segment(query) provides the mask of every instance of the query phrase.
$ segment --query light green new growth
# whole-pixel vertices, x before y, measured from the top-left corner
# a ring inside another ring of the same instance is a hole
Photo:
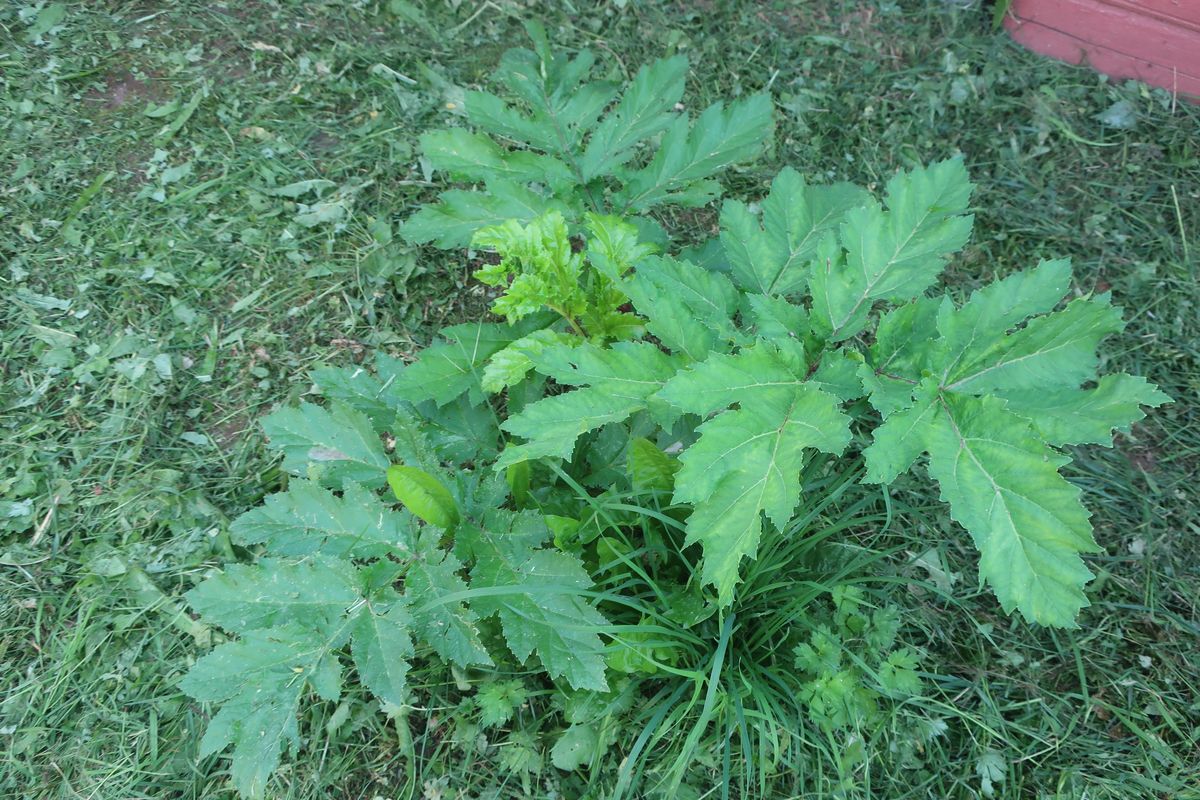
[[[474,235],[473,246],[493,249],[499,258],[498,263],[476,270],[475,277],[486,285],[506,287],[500,297],[492,304],[492,311],[514,323],[546,308],[562,318],[571,334],[598,342],[636,337],[644,331],[640,318],[618,311],[628,298],[614,286],[634,262],[653,252],[653,247],[636,242],[636,231],[616,218],[588,214],[586,227],[595,245],[586,252],[574,252],[565,221],[558,212],[549,212],[524,225],[512,220],[500,226],[485,228]],[[530,355],[554,341],[543,330],[515,342],[492,358],[484,388],[494,392],[520,379],[528,368]],[[584,272],[585,257],[598,266]]]

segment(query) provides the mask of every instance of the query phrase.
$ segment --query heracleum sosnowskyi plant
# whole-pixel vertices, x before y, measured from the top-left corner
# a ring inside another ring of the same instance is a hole
[[[401,233],[411,241],[446,248],[466,247],[478,229],[512,220],[526,223],[550,210],[561,213],[575,233],[588,213],[622,215],[637,225],[643,238],[665,243],[669,237],[647,213],[664,206],[703,207],[721,194],[716,176],[730,165],[753,161],[770,141],[775,126],[771,98],[761,93],[727,103],[718,101],[693,119],[677,107],[684,93],[688,62],[683,55],[660,59],[639,69],[627,86],[606,79],[591,80],[596,58],[586,49],[574,55],[552,51],[542,25],[532,21],[525,25],[535,49],[513,48],[505,53],[494,76],[494,85],[505,90],[508,98],[485,91],[468,91],[465,98],[466,119],[477,131],[455,128],[422,134],[421,149],[430,165],[455,179],[476,184],[474,189],[451,189],[407,220]]]
[[[1107,294],[1077,296],[1058,311],[1071,283],[1068,263],[1049,260],[978,289],[964,304],[925,295],[970,234],[970,182],[957,159],[899,174],[887,183],[884,204],[852,185],[811,186],[791,168],[775,177],[759,218],[738,201],[723,204],[713,270],[670,255],[652,226],[596,211],[603,198],[627,198],[619,213],[645,210],[628,198],[710,199],[716,187],[683,188],[730,159],[710,159],[746,115],[702,114],[693,127],[643,97],[638,78],[614,106],[621,124],[594,123],[618,94],[579,82],[592,62],[552,54],[534,27],[539,54],[518,51],[504,62],[533,117],[483,99],[481,127],[503,123],[539,149],[583,159],[597,140],[620,155],[595,157],[613,183],[581,167],[574,183],[540,154],[503,148],[490,169],[521,163],[527,203],[513,213],[514,184],[483,175],[484,191],[443,195],[442,206],[414,216],[409,236],[444,225],[457,232],[438,243],[495,249],[501,259],[479,278],[504,289],[494,307],[507,321],[455,324],[408,366],[379,353],[374,369],[321,369],[313,375],[329,402],[281,408],[263,426],[296,481],[233,524],[232,541],[259,554],[256,564],[230,566],[188,594],[201,616],[239,637],[199,660],[182,685],[194,698],[220,705],[202,741],[206,755],[233,746],[233,781],[242,794],[261,795],[285,745],[298,746],[297,708],[308,691],[328,701],[340,696],[346,658],[386,710],[409,703],[406,675],[414,657],[482,671],[504,658],[540,671],[567,697],[611,697],[616,676],[677,672],[704,698],[668,779],[677,786],[700,735],[732,693],[720,690],[746,566],[808,529],[791,525],[829,476],[862,471],[866,482],[889,484],[928,452],[927,472],[980,553],[979,573],[1007,610],[1044,625],[1073,626],[1090,576],[1080,554],[1096,550],[1079,491],[1059,474],[1065,445],[1106,442],[1167,398],[1139,377],[1097,373],[1096,346],[1122,323]],[[718,645],[703,666],[683,663],[688,626],[667,616],[688,611],[718,621]],[[594,501],[641,487],[661,493],[666,505],[616,503],[617,516],[601,521]],[[527,136],[586,108],[566,146]],[[573,720],[558,766],[577,767],[584,734]],[[819,683],[827,675],[799,650],[797,666]],[[637,151],[634,144],[665,129],[656,153]],[[647,103],[669,119],[639,127]],[[386,485],[405,510],[380,499]]]

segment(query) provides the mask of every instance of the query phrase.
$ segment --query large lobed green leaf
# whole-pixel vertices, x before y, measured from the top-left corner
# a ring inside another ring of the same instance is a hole
[[[997,281],[975,292],[960,309],[945,300],[933,315],[930,304],[909,304],[885,316],[871,354],[877,366],[865,370],[871,402],[886,417],[865,453],[869,482],[889,483],[928,451],[930,475],[937,481],[955,519],[968,530],[981,555],[980,576],[993,588],[1005,611],[1019,610],[1026,619],[1047,625],[1072,626],[1079,610],[1089,604],[1083,588],[1092,577],[1080,555],[1098,550],[1079,490],[1058,472],[1070,459],[1052,447],[1075,443],[1111,443],[1114,430],[1125,429],[1145,415],[1140,407],[1159,405],[1170,400],[1145,380],[1126,375],[1097,376],[1099,340],[1122,329],[1121,317],[1106,295],[1073,299],[1064,309],[1051,313],[1069,286],[1070,268],[1066,261],[1050,261]],[[1082,384],[1099,380],[1093,389]]]
[[[738,293],[728,279],[720,274],[706,271],[685,261],[652,256],[641,260],[635,273],[619,285],[638,311],[648,319],[647,329],[668,348],[693,360],[699,360],[724,341],[736,340],[740,335],[733,323],[733,316],[737,308]]]
[[[402,556],[411,552],[411,518],[384,506],[376,494],[356,484],[347,484],[345,492],[340,496],[309,481],[291,480],[287,491],[267,496],[263,505],[245,513],[232,522],[231,531],[232,540],[241,545],[263,544],[274,556],[305,556],[315,554],[345,558],[375,557],[391,553]]]
[[[263,420],[262,426],[269,439],[272,448],[282,451],[284,469],[295,474],[308,476],[322,483],[338,487],[351,482],[374,488],[382,485],[389,461],[380,440],[367,416],[350,406],[340,402],[334,402],[327,408],[308,403],[293,407],[280,407]]]
[[[196,700],[220,704],[220,709],[210,722],[200,743],[200,757],[206,757],[233,745],[231,776],[235,787],[244,797],[263,797],[267,781],[278,765],[282,748],[286,745],[295,750],[300,744],[296,717],[301,699],[309,687],[325,700],[335,699],[340,695],[341,665],[334,651],[347,640],[351,626],[344,622],[329,630],[293,624],[249,633],[234,642],[223,644],[198,661],[179,685],[181,689]]]
[[[798,172],[789,167],[782,170],[772,182],[770,192],[762,203],[761,225],[745,204],[734,200],[725,201],[721,210],[721,241],[731,265],[731,276],[745,292],[765,295],[790,295],[802,291],[807,284],[811,261],[822,236],[835,229],[847,210],[863,205],[871,197],[866,191],[851,184],[809,186]]]
[[[772,347],[763,342],[736,355],[717,354],[671,379],[657,396],[685,413],[705,414],[737,403],[738,409],[722,412],[699,427],[699,439],[680,456],[682,467],[675,477],[674,501],[694,505],[687,526],[688,542],[700,542],[704,549],[704,581],[717,587],[721,603],[731,603],[742,559],[755,556],[765,516],[780,529],[787,523],[800,499],[800,475],[807,447],[837,455],[850,442],[849,419],[839,408],[839,401],[790,370]]]
[[[562,678],[574,689],[608,690],[600,632],[609,623],[585,597],[593,584],[580,558],[559,550],[538,548],[550,537],[543,519],[533,515],[496,512],[488,516],[479,527],[464,536],[476,564],[471,571],[471,588],[483,591],[471,605],[481,616],[498,616],[509,648],[522,663],[535,653],[551,678]]]
[[[554,319],[550,314],[533,314],[512,325],[492,323],[465,323],[442,329],[440,333],[447,341],[436,343],[424,349],[419,358],[396,377],[393,392],[398,398],[415,403],[430,401],[443,407],[465,394],[472,404],[479,404],[485,395],[481,383],[485,367],[491,357],[519,339],[547,326]]]
[[[707,179],[734,164],[749,160],[759,153],[774,131],[773,103],[767,94],[757,94],[727,105],[719,101],[708,108],[692,123],[684,116],[678,117],[666,131],[653,158],[645,167],[625,176],[625,187],[613,198],[626,211],[640,212],[665,203],[674,203],[689,207],[704,205],[719,194],[719,184]]]
[[[835,342],[851,337],[864,328],[873,303],[878,300],[902,301],[917,297],[938,280],[947,256],[961,248],[969,237],[974,217],[965,214],[972,188],[960,158],[897,174],[886,185],[886,211],[873,200],[846,213],[837,235],[839,247],[832,250],[818,247],[811,281],[814,325]]]
[[[514,463],[541,457],[569,458],[579,435],[610,423],[623,421],[633,414],[647,408],[649,399],[676,370],[676,361],[649,343],[618,342],[608,349],[585,343],[576,347],[557,346],[546,349],[535,358],[535,368],[562,384],[584,387],[540,400],[507,419],[502,426],[508,432],[525,439],[525,443],[509,445],[496,463],[495,469],[503,469]]]
[[[699,206],[718,196],[721,187],[711,178],[730,165],[747,161],[760,153],[773,132],[773,105],[762,93],[727,105],[719,102],[703,111],[694,122],[679,108],[689,64],[683,56],[664,58],[642,67],[624,89],[605,81],[588,81],[596,59],[587,49],[572,55],[553,51],[541,26],[530,22],[526,27],[535,48],[513,48],[505,53],[493,79],[496,85],[506,88],[507,98],[480,90],[465,93],[466,117],[481,133],[456,129],[423,133],[420,146],[430,165],[453,178],[483,185],[486,191],[454,189],[443,192],[438,202],[424,207],[406,221],[401,232],[410,242],[432,242],[444,249],[466,247],[477,230],[512,220],[528,223],[547,211],[560,211],[573,227],[580,226],[586,212],[600,212],[610,203],[619,210],[640,212],[665,203]]]

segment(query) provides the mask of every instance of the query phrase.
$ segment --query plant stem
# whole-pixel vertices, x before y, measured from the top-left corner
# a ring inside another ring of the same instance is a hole
[[[587,337],[585,332],[572,316],[558,306],[547,304],[548,308],[557,313],[564,318],[575,333],[582,338],[586,339]]]

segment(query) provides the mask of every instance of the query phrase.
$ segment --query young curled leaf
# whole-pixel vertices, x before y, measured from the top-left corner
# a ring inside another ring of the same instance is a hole
[[[669,491],[674,488],[674,478],[681,465],[679,460],[667,454],[647,439],[639,437],[631,440],[627,457],[627,463],[631,479],[635,486],[658,490]]]
[[[530,475],[530,466],[528,461],[521,461],[510,465],[506,470],[505,477],[515,504],[519,507],[525,506],[529,497]]]
[[[433,475],[418,468],[404,465],[392,465],[387,472],[387,481],[396,497],[414,514],[427,523],[445,529],[452,529],[459,522],[459,514],[457,505],[449,490]]]

